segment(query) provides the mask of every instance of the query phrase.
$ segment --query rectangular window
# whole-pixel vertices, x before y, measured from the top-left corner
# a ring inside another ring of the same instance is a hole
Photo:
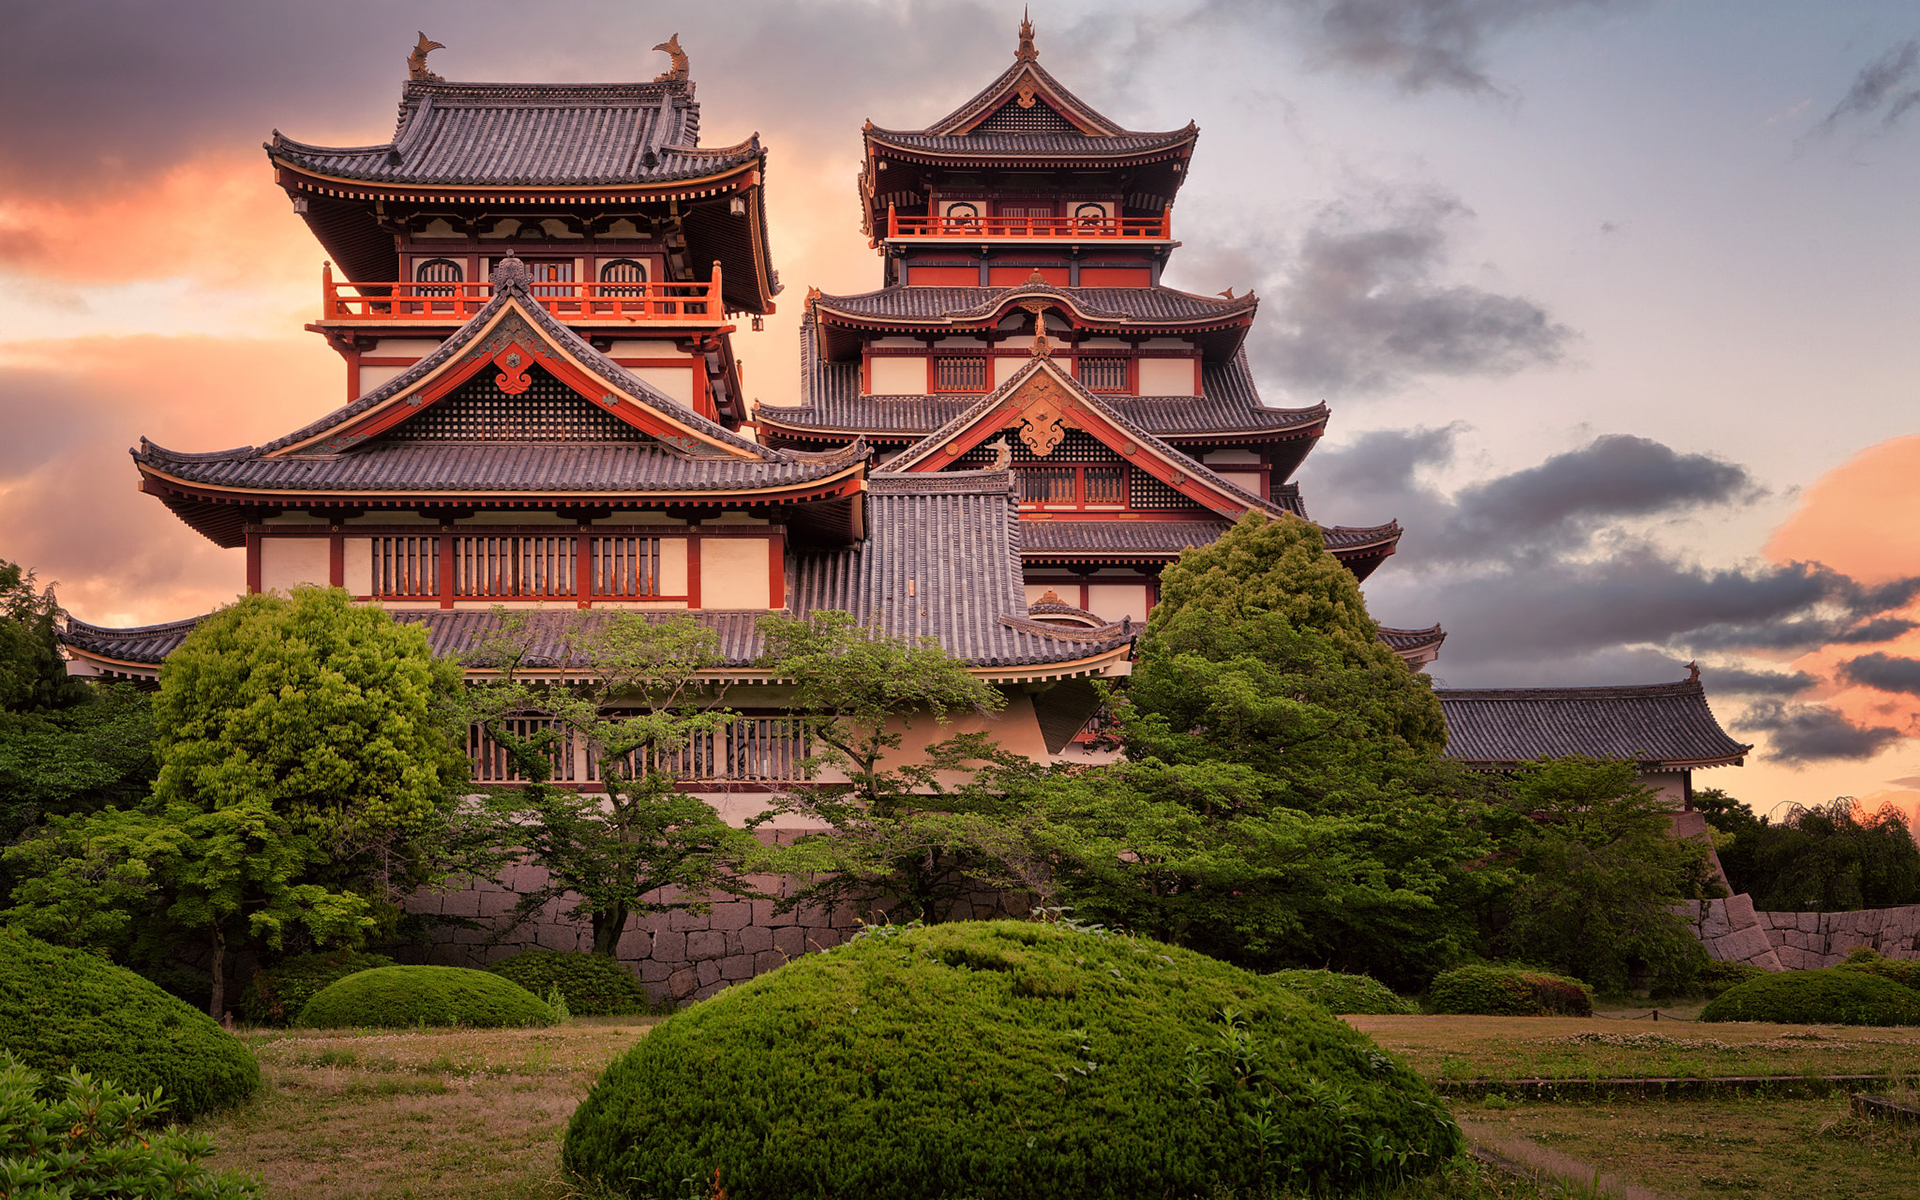
[[[515,739],[530,739],[548,731],[555,731],[555,739],[547,749],[547,756],[552,766],[551,782],[570,783],[577,781],[575,734],[549,718],[525,717],[508,719],[502,722],[507,733]],[[528,781],[506,749],[494,740],[478,723],[468,726],[467,752],[472,763],[474,781],[483,784],[523,783]]]
[[[453,539],[454,594],[459,597],[539,598],[572,596],[575,592],[575,539],[570,536],[526,535],[518,536],[462,536]]]
[[[1090,465],[1083,468],[1084,490],[1084,503],[1088,505],[1121,505],[1125,503],[1126,495],[1125,483],[1126,469],[1120,466],[1096,466]]]
[[[1076,469],[1071,466],[1051,466],[1023,465],[1017,468],[1021,502],[1033,504],[1071,504],[1075,502]]]
[[[1127,468],[1119,465],[1054,465],[1020,464],[1015,467],[1019,482],[1020,502],[1024,504],[1058,506],[1119,506],[1127,503]]]
[[[591,539],[591,587],[593,597],[634,598],[660,596],[661,539],[653,537],[627,536],[596,536]]]
[[[813,751],[802,721],[789,717],[741,716],[722,729],[691,735],[684,744],[668,749],[655,748],[633,752],[621,765],[623,775],[661,769],[685,781],[734,781],[789,782],[806,778],[804,763]],[[598,759],[588,763],[587,778],[591,783],[601,780]]]
[[[989,360],[983,356],[943,356],[934,358],[934,376],[935,392],[984,392],[988,390]]]
[[[1078,360],[1078,377],[1081,383],[1091,391],[1098,393],[1124,393],[1129,390],[1128,377],[1128,359],[1112,357],[1083,357]]]
[[[386,598],[438,596],[439,592],[439,539],[435,535],[420,536],[379,536],[372,538],[373,595]]]

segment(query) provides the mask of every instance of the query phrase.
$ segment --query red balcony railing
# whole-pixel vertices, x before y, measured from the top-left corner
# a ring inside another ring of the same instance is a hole
[[[553,315],[566,322],[651,323],[686,325],[719,325],[725,321],[721,273],[716,263],[710,282],[603,282],[543,281],[531,285],[532,295]],[[453,282],[353,282],[334,279],[330,265],[323,272],[323,321],[460,325],[477,313],[493,296],[489,283]]]
[[[996,238],[1065,240],[1170,239],[1170,209],[1155,217],[923,216],[902,216],[889,209],[887,237],[961,239]]]

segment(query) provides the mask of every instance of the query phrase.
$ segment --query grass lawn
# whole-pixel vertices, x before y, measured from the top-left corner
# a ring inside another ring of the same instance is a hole
[[[1920,1076],[1920,1028],[1817,1027],[1752,1023],[1698,1023],[1598,1018],[1417,1016],[1349,1016],[1344,1019],[1408,1062],[1418,1073],[1430,1079],[1597,1078],[1899,1073]]]
[[[213,1165],[256,1173],[264,1179],[272,1199],[486,1197],[490,1200],[559,1200],[580,1195],[561,1176],[557,1160],[560,1133],[577,1104],[608,1062],[632,1046],[655,1018],[581,1018],[551,1029],[396,1032],[316,1031],[256,1031],[243,1034],[260,1061],[265,1084],[258,1099],[245,1108],[205,1120],[198,1127],[218,1139]]]
[[[644,1035],[653,1018],[583,1018],[552,1029],[417,1031],[252,1031],[243,1034],[261,1062],[266,1086],[249,1106],[198,1123],[220,1146],[214,1164],[260,1174],[274,1200],[484,1196],[492,1200],[604,1200],[572,1187],[557,1168],[558,1137],[574,1108],[607,1063]],[[1500,1098],[1454,1101],[1453,1110],[1474,1143],[1551,1176],[1601,1184],[1563,1194],[1639,1199],[1746,1196],[1778,1198],[1920,1196],[1920,1133],[1851,1117],[1844,1094],[1825,1098],[1724,1097],[1695,1100],[1536,1102]],[[1862,1073],[1894,1069],[1920,1071],[1920,1030],[1674,1024],[1602,1019],[1357,1016],[1346,1018],[1431,1078]],[[1463,1163],[1395,1194],[1395,1200],[1531,1200],[1563,1192]]]

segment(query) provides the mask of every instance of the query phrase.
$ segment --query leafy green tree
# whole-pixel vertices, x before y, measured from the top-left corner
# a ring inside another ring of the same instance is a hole
[[[7,862],[21,880],[6,919],[50,940],[137,956],[155,954],[166,935],[179,935],[205,946],[214,976],[209,1012],[222,1013],[227,958],[235,948],[278,950],[289,939],[350,945],[396,920],[404,892],[466,865],[448,858],[464,820],[457,801],[466,761],[453,739],[458,667],[433,659],[421,630],[396,624],[382,610],[352,606],[344,592],[304,587],[290,597],[250,596],[204,620],[164,664],[153,716],[160,769],[151,797],[132,807],[51,819],[45,828],[7,851]]]
[[[522,855],[547,869],[550,883],[521,897],[517,911],[524,918],[554,900],[573,896],[572,917],[590,923],[594,954],[612,956],[632,916],[676,910],[708,911],[714,894],[751,895],[736,868],[752,848],[752,837],[728,826],[705,801],[679,790],[680,778],[697,774],[696,758],[736,717],[723,703],[726,690],[703,674],[723,662],[715,632],[688,615],[656,620],[634,613],[576,626],[564,640],[568,660],[585,682],[568,686],[540,684],[527,677],[534,642],[524,617],[499,610],[498,630],[474,656],[494,681],[469,689],[469,715],[510,758],[523,785],[494,789],[502,856]],[[596,768],[593,785],[576,790],[553,783],[554,764],[576,744],[584,744]]]
[[[1704,953],[1676,905],[1725,893],[1715,881],[1703,845],[1670,836],[1671,810],[1650,787],[1641,784],[1633,763],[1571,757],[1528,764],[1508,782],[1496,833],[1501,855],[1517,875],[1514,890],[1491,908],[1490,947],[1499,956],[1541,964],[1577,976],[1605,992],[1621,993],[1643,972],[1653,975],[1663,988],[1687,985],[1704,962]]]
[[[1118,714],[1127,763],[1049,786],[1048,810],[1063,833],[1055,853],[1062,897],[1085,914],[1132,924],[1247,966],[1335,965],[1410,986],[1472,947],[1477,934],[1471,915],[1480,898],[1501,886],[1502,870],[1483,866],[1487,848],[1477,784],[1439,756],[1445,728],[1431,689],[1382,644],[1351,574],[1325,551],[1318,530],[1301,520],[1248,515],[1213,545],[1188,552],[1166,573]]]
[[[52,586],[38,592],[34,574],[11,561],[0,560],[0,733],[7,727],[5,714],[43,713],[79,703],[86,697],[85,685],[67,675],[56,632],[60,611]]]
[[[908,643],[867,630],[845,612],[820,612],[804,618],[763,617],[764,670],[792,685],[791,707],[815,748],[808,765],[822,776],[779,799],[760,821],[785,812],[823,823],[825,830],[770,851],[765,867],[811,880],[784,904],[884,903],[901,920],[941,921],[961,895],[976,888],[1027,884],[1020,865],[1034,861],[1024,842],[1033,831],[1017,799],[998,777],[982,774],[982,768],[1014,766],[989,735],[978,731],[934,740],[919,750],[907,747],[908,734],[940,730],[961,714],[989,716],[1004,708],[1004,697],[931,639]]]
[[[1716,847],[1732,889],[1751,894],[1757,907],[1772,911],[1843,911],[1920,904],[1920,852],[1905,814],[1887,804],[1871,814],[1848,797],[1823,806],[1793,806],[1779,822],[1755,815],[1748,806],[1716,790],[1697,793],[1694,802],[1717,831]]]

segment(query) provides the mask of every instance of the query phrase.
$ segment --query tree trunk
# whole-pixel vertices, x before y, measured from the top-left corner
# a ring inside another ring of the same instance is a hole
[[[217,924],[213,927],[211,968],[212,984],[209,1005],[209,1014],[217,1021],[222,1019],[225,1007],[225,964],[226,948],[223,930]]]
[[[591,953],[611,958],[615,957],[618,942],[628,921],[629,909],[624,905],[617,905],[608,910],[594,913],[592,919],[593,948]]]

